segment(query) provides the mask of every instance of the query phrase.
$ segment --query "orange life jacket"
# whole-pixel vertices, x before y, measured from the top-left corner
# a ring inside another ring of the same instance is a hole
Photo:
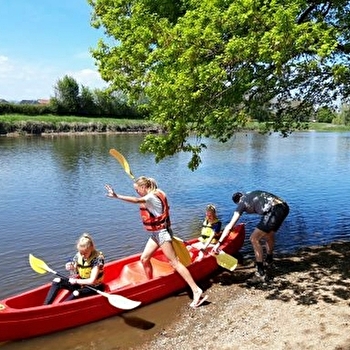
[[[140,211],[142,222],[144,226],[147,231],[158,231],[164,229],[169,228],[171,224],[170,221],[170,217],[168,201],[164,192],[158,189],[153,193],[161,200],[163,212],[160,216],[155,216],[148,210],[144,204],[140,204]]]

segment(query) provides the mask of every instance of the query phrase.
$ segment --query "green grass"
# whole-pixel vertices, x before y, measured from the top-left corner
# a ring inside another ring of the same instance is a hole
[[[303,130],[306,131],[316,131],[320,132],[324,131],[324,132],[328,131],[339,132],[343,132],[350,131],[350,125],[341,125],[329,123],[308,122],[308,129]],[[261,129],[258,122],[254,121],[247,123],[246,127],[247,125],[248,130],[259,130]]]
[[[71,125],[74,130],[74,125],[79,124],[81,128],[84,125],[94,125],[101,129],[101,125],[105,126],[112,130],[116,128],[129,128],[138,127],[142,128],[156,126],[153,122],[141,119],[129,119],[99,118],[91,118],[72,116],[41,115],[37,116],[29,116],[17,114],[7,114],[5,115],[0,115],[0,123],[4,123],[8,125],[14,125],[25,124],[29,125],[38,124],[47,124],[56,127],[60,129],[59,125]],[[318,131],[333,131],[335,132],[350,131],[350,125],[339,125],[328,123],[309,122],[309,130]],[[247,124],[248,130],[259,130],[259,123],[255,122],[251,122]]]
[[[320,123],[314,122],[316,123],[309,123],[309,129],[307,130],[322,131],[336,131],[334,132],[350,131],[350,125],[341,125],[329,123]]]
[[[29,116],[17,114],[8,114],[4,115],[0,115],[0,122],[8,122],[12,123],[17,122],[31,122],[35,121],[40,122],[51,123],[55,124],[64,122],[65,123],[95,123],[114,124],[114,123],[123,125],[124,124],[150,124],[150,122],[145,120],[139,119],[124,119],[102,118],[90,118],[74,116],[61,116],[51,115]]]
[[[95,118],[91,118],[72,116],[57,116],[53,115],[35,116],[30,116],[11,114],[0,116],[0,134],[36,135],[40,135],[44,133],[57,133],[94,132],[157,132],[161,129],[156,124],[148,120],[132,119]]]

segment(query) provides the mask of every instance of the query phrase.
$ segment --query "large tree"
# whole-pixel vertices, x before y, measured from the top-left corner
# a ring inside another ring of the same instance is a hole
[[[103,78],[110,83],[111,89],[123,90],[135,101],[145,101],[152,120],[163,126],[166,131],[164,135],[148,135],[140,148],[154,153],[158,161],[181,150],[192,152],[190,168],[194,169],[200,164],[200,152],[205,145],[200,140],[207,135],[225,142],[251,118],[264,120],[268,130],[279,131],[286,135],[293,130],[303,127],[304,116],[309,114],[314,106],[332,106],[338,97],[347,102],[349,95],[350,8],[349,1],[259,0],[88,0],[93,9],[92,25],[105,28],[106,40],[100,40],[93,54]]]
[[[79,114],[80,109],[80,105],[79,86],[75,79],[72,77],[67,75],[58,80],[56,86],[54,87],[55,91],[55,96],[49,101],[58,114],[62,114],[75,115]]]

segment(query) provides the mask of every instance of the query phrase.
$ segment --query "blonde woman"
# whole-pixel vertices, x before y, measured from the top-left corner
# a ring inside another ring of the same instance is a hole
[[[85,233],[78,239],[76,247],[77,252],[71,261],[66,263],[66,270],[70,271],[70,278],[65,279],[58,277],[55,278],[45,300],[44,304],[50,304],[54,301],[60,289],[66,289],[72,292],[66,300],[70,300],[94,294],[97,293],[92,290],[84,286],[91,286],[96,289],[103,291],[104,289],[103,281],[104,273],[104,257],[102,253],[97,250],[90,234]]]
[[[158,189],[156,182],[153,178],[149,178],[142,176],[137,179],[134,183],[134,190],[138,193],[139,197],[121,195],[116,193],[110,185],[106,184],[105,187],[108,197],[122,200],[131,203],[138,204],[140,208],[141,219],[145,229],[151,234],[141,255],[141,261],[147,278],[152,279],[153,275],[152,263],[149,261],[159,246],[173,268],[181,275],[191,288],[193,293],[193,300],[190,306],[195,308],[199,306],[207,297],[203,295],[202,289],[198,287],[187,268],[181,263],[177,257],[172,244],[172,234],[170,218],[169,207],[166,195],[162,190]]]

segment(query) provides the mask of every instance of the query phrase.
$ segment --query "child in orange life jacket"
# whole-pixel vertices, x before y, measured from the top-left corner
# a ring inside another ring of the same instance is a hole
[[[88,233],[84,233],[79,239],[77,243],[77,252],[73,259],[73,262],[67,262],[65,268],[69,271],[76,271],[76,274],[68,279],[57,277],[53,280],[51,287],[44,302],[45,305],[52,303],[61,289],[66,289],[72,292],[65,300],[70,300],[94,294],[97,293],[85,287],[87,285],[92,286],[96,289],[103,291],[104,289],[103,281],[104,273],[104,257],[101,252],[97,251],[92,238]]]
[[[199,261],[203,256],[203,252],[209,247],[213,247],[218,241],[221,235],[221,231],[222,223],[217,216],[215,205],[209,204],[206,208],[206,215],[202,225],[201,234],[199,238],[199,242],[192,244],[194,248],[201,251],[198,257]]]
[[[189,271],[178,259],[172,244],[172,234],[169,209],[167,198],[164,192],[159,189],[154,179],[141,176],[134,182],[134,190],[138,193],[139,197],[121,195],[114,192],[113,188],[106,183],[105,187],[108,197],[122,200],[131,203],[138,204],[140,208],[141,217],[144,227],[151,234],[141,256],[141,260],[146,276],[151,280],[153,276],[153,270],[150,260],[155,251],[160,247],[174,269],[181,275],[191,288],[193,293],[193,302],[189,305],[195,308],[201,304],[207,298],[202,296],[203,290],[198,287]]]

